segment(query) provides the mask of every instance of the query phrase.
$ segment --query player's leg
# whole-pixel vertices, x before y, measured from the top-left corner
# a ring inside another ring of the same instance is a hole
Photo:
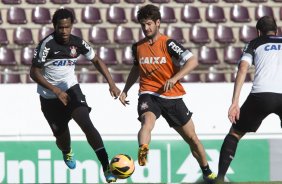
[[[277,98],[270,93],[251,93],[246,100],[240,109],[240,115],[239,120],[236,121],[236,124],[232,124],[232,126],[229,132],[225,138],[221,148],[218,169],[218,181],[223,182],[229,166],[234,158],[236,153],[238,143],[243,136],[248,132],[256,132],[265,117],[266,117],[276,109],[277,105]]]
[[[151,133],[155,125],[156,120],[160,115],[161,111],[159,107],[156,103],[156,97],[152,95],[146,94],[144,94],[139,96],[138,103],[138,113],[139,117],[138,118],[141,123],[141,127],[138,133],[138,141],[139,145],[138,152],[138,162],[140,166],[144,166],[146,164],[147,160],[147,156],[149,149],[149,144],[151,140]]]
[[[155,125],[156,119],[156,117],[154,113],[150,112],[144,112],[146,113],[142,114],[140,118],[141,122],[141,127],[138,133],[138,141],[139,145],[138,156],[138,162],[140,166],[144,166],[146,164],[147,160],[147,155],[149,150],[149,146],[151,139],[151,133]]]
[[[243,132],[238,131],[231,127],[230,131],[229,132],[225,138],[221,148],[218,166],[218,173],[217,178],[218,182],[223,182],[227,171],[232,161],[235,156],[236,151],[239,140],[246,134]]]
[[[200,166],[203,173],[203,178],[206,180],[210,180],[210,181],[214,180],[216,176],[210,169],[207,161],[205,152],[204,148],[195,131],[194,123],[193,122],[191,118],[185,125],[173,127],[182,137],[188,144],[191,150],[192,154],[198,162]]]
[[[103,168],[103,169],[107,182],[114,182],[116,181],[116,177],[110,173],[109,168],[109,160],[107,152],[104,146],[104,144],[101,136],[97,129],[94,126],[89,116],[89,111],[88,107],[84,106],[80,106],[73,110],[72,115],[73,118],[77,123],[85,134],[88,142],[92,148],[95,152]]]

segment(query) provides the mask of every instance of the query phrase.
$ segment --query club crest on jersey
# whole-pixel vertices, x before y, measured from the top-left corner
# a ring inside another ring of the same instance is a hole
[[[77,47],[73,46],[71,46],[70,49],[70,56],[73,57],[77,57],[77,50],[76,52]]]

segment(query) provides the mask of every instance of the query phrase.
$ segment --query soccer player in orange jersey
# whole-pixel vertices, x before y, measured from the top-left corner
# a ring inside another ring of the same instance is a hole
[[[131,87],[137,80],[140,76],[140,84],[138,104],[138,109],[139,119],[141,123],[141,128],[138,134],[139,149],[138,154],[138,159],[139,165],[144,166],[146,163],[147,155],[149,151],[149,144],[151,140],[151,132],[153,129],[156,121],[161,115],[165,118],[169,125],[177,131],[189,145],[193,155],[197,160],[203,172],[203,177],[205,181],[212,182],[216,176],[210,169],[205,154],[204,148],[196,134],[194,124],[191,118],[192,114],[188,109],[182,99],[185,91],[179,80],[195,68],[198,64],[197,60],[190,51],[186,49],[180,44],[159,32],[160,26],[161,15],[158,7],[149,4],[139,9],[137,17],[143,31],[145,38],[132,45],[132,50],[134,62],[122,93],[119,98],[123,105],[127,105],[129,101],[126,99],[127,93]]]

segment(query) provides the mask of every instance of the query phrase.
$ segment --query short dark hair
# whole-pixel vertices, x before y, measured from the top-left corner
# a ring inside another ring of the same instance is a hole
[[[137,19],[139,23],[142,20],[150,19],[154,21],[155,23],[158,19],[161,20],[161,15],[158,7],[154,5],[150,4],[146,5],[140,8],[137,13]]]
[[[54,28],[57,24],[58,20],[64,19],[68,19],[69,17],[71,20],[72,25],[74,22],[74,17],[73,13],[70,10],[62,8],[57,10],[56,11],[53,16],[52,21],[52,22],[54,26]]]
[[[265,16],[261,17],[257,22],[256,27],[257,30],[261,31],[262,34],[265,35],[270,31],[275,31],[275,32],[277,31],[277,27],[276,22],[274,18],[269,16]]]

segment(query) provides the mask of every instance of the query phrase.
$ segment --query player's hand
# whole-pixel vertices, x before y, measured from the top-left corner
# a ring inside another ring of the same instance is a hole
[[[176,81],[171,78],[172,79],[167,80],[164,86],[164,90],[165,92],[171,90],[174,86],[177,81]]]
[[[67,105],[69,100],[70,100],[70,98],[67,93],[63,91],[58,88],[58,89],[54,91],[56,92],[54,92],[60,101],[66,106]]]
[[[240,116],[240,109],[238,104],[231,104],[231,105],[228,112],[228,117],[231,123],[232,123],[236,124],[236,120],[238,120]]]
[[[119,98],[120,101],[124,106],[129,105],[129,101],[127,99],[126,101],[127,94],[124,92],[122,92]]]
[[[111,96],[115,98],[116,99],[117,99],[121,92],[121,91],[118,87],[114,85],[115,86],[110,87],[109,91],[110,91]]]

